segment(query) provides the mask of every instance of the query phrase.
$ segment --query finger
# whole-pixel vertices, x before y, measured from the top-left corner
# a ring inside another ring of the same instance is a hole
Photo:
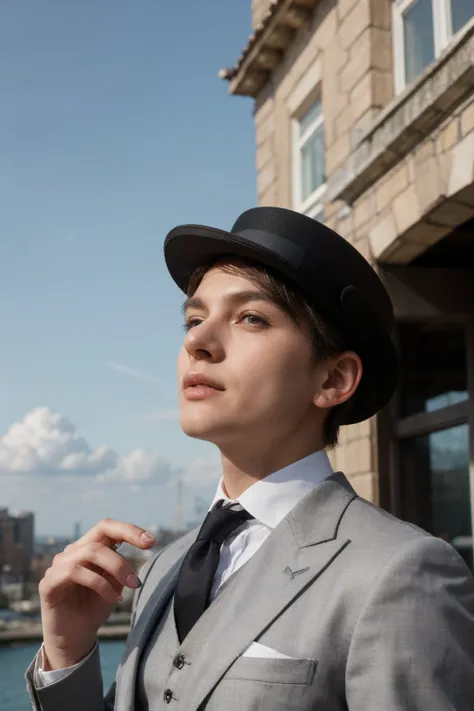
[[[105,579],[102,575],[82,566],[74,566],[67,577],[74,582],[95,592],[102,598],[108,602],[115,603],[121,600],[121,595],[110,582]]]
[[[140,581],[133,568],[129,562],[122,556],[101,543],[94,541],[77,549],[66,557],[70,559],[69,564],[73,564],[90,567],[92,565],[101,572],[103,571],[113,578],[119,586],[124,586],[134,589],[140,587]]]
[[[112,586],[120,596],[122,595],[124,586],[120,585],[115,578],[108,573],[106,571],[91,563],[87,564],[84,564],[84,566],[103,576]]]
[[[121,595],[117,591],[104,577],[97,573],[84,567],[70,563],[70,564],[48,569],[45,575],[39,584],[39,588],[42,599],[54,604],[61,598],[62,593],[73,586],[78,585],[89,589],[95,592],[103,599],[112,604],[117,602],[121,599]]]
[[[156,543],[155,537],[150,533],[144,529],[136,525],[107,518],[98,523],[76,542],[66,547],[65,551],[70,552],[79,548],[90,542],[99,542],[108,546],[119,545],[125,542],[142,549],[147,549]]]

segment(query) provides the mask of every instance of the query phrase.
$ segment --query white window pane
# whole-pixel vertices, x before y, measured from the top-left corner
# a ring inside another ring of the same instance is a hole
[[[458,32],[474,15],[474,0],[451,0],[453,33]]]
[[[302,199],[304,200],[308,197],[319,187],[326,181],[325,170],[324,135],[323,125],[320,125],[316,131],[310,136],[301,149],[301,165]]]
[[[312,123],[320,119],[322,112],[321,100],[319,98],[305,114],[301,117],[299,121],[300,133],[300,137],[305,133]]]
[[[433,12],[432,11],[432,0],[417,0],[406,11],[403,18],[404,26],[405,61],[405,78],[407,84],[412,81],[435,59]]]

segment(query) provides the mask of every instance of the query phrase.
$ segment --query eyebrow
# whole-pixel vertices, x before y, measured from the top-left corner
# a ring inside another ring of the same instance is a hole
[[[237,305],[254,301],[263,301],[278,306],[275,300],[268,294],[262,291],[248,290],[233,293],[224,297],[227,302],[232,305]],[[186,299],[182,307],[183,315],[190,309],[193,308],[203,310],[207,309],[203,299],[197,296],[193,296]]]

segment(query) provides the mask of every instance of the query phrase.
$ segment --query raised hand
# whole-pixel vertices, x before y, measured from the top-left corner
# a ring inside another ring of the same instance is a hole
[[[131,565],[114,548],[124,542],[145,550],[154,545],[155,539],[151,534],[138,526],[110,519],[104,519],[89,530],[86,534],[55,557],[52,564],[39,584],[44,642],[45,670],[65,668],[74,665],[86,656],[95,644],[98,629],[107,619],[119,599],[125,586],[134,589],[140,587],[140,581]]]

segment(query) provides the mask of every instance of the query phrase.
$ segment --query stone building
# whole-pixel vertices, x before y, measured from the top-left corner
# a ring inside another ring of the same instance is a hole
[[[252,0],[253,31],[234,67],[220,71],[232,94],[253,97],[255,109],[257,183],[259,204],[292,207],[328,224],[353,244],[377,269],[392,296],[397,319],[396,337],[402,364],[402,379],[396,396],[385,411],[371,421],[345,428],[333,457],[335,467],[346,472],[360,495],[450,541],[472,566],[472,526],[474,507],[474,282],[474,3],[470,0]]]
[[[29,512],[21,512],[13,516],[6,508],[0,508],[0,585],[11,583],[27,583],[30,577],[34,543],[34,514]]]

